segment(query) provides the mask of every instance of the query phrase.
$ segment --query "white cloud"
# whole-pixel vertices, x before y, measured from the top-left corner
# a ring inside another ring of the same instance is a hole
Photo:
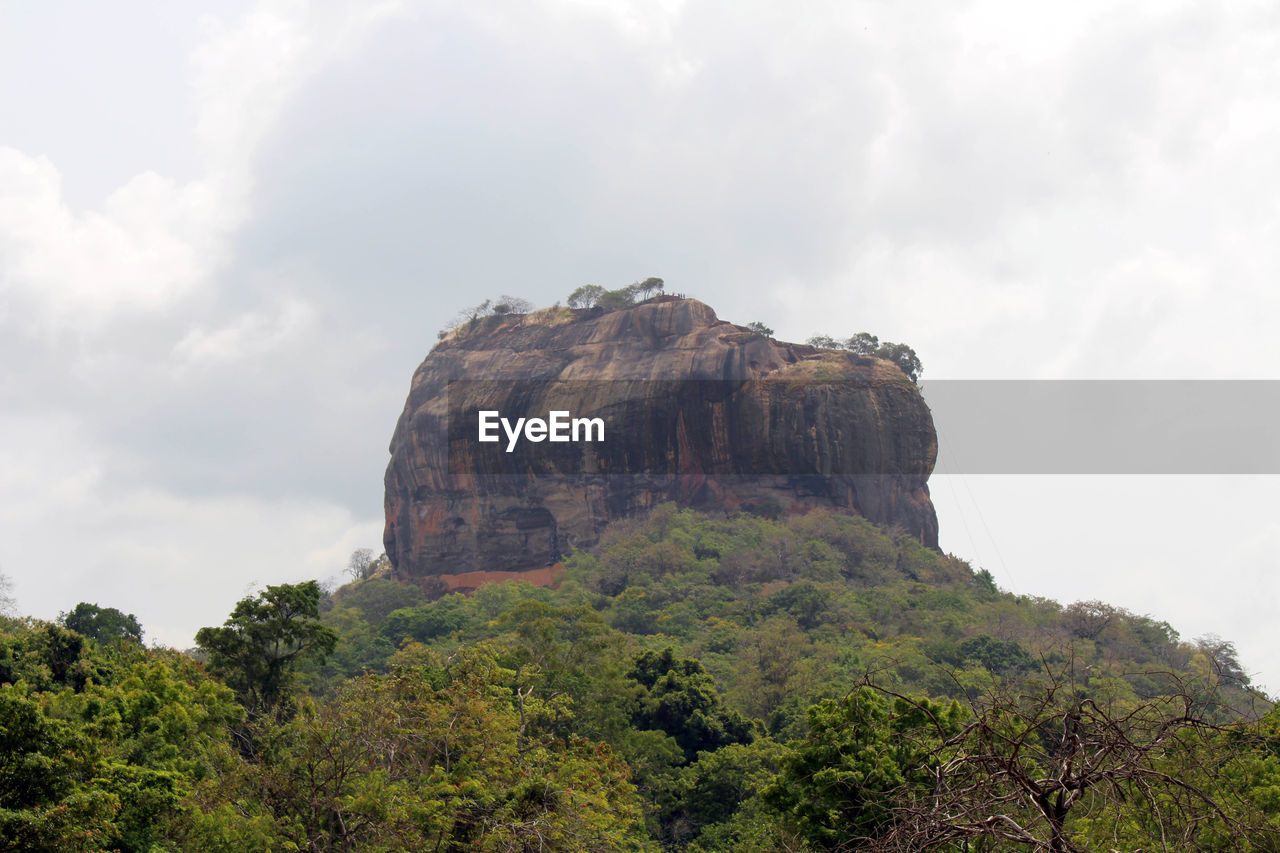
[[[182,496],[147,485],[126,486],[105,476],[108,454],[79,426],[59,416],[0,417],[6,441],[0,452],[0,565],[15,584],[13,594],[21,611],[50,620],[82,600],[116,607],[139,616],[150,641],[187,647],[197,626],[219,624],[250,586],[328,577],[340,572],[350,552],[358,547],[380,547],[381,520],[356,519],[348,509],[320,500],[260,498],[252,495],[204,498]]]
[[[140,173],[112,192],[100,209],[75,210],[65,199],[58,166],[46,157],[0,146],[0,294],[23,310],[30,330],[49,338],[65,332],[99,334],[122,315],[165,311],[200,289],[210,289],[230,250],[229,240],[251,214],[252,156],[291,93],[313,73],[354,50],[363,36],[397,10],[399,3],[316,5],[303,2],[264,2],[231,27],[207,17],[208,39],[192,57],[197,140],[203,152],[204,176],[182,184],[150,171]]]
[[[188,369],[204,366],[234,367],[249,359],[260,359],[278,349],[296,344],[300,338],[316,328],[317,312],[309,303],[297,298],[284,299],[272,312],[258,311],[247,313],[227,325],[211,329],[202,326],[191,329],[174,347],[174,370],[179,375],[184,375]]]
[[[0,291],[19,304],[28,306],[45,336],[65,330],[97,331],[118,312],[163,310],[206,280],[214,268],[215,245],[227,235],[212,187],[203,181],[180,186],[153,173],[142,173],[111,194],[102,210],[76,214],[62,199],[60,174],[44,157],[31,157],[10,148],[0,148],[0,258]]]

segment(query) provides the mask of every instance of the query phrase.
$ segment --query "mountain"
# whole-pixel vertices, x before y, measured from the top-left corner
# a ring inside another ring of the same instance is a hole
[[[937,548],[937,521],[926,484],[936,457],[936,435],[929,411],[915,385],[891,361],[779,341],[719,319],[711,307],[693,299],[663,296],[621,310],[555,308],[474,319],[441,340],[418,367],[392,440],[385,480],[385,548],[398,579],[453,589],[477,587],[487,579],[523,574],[537,583],[571,548],[592,546],[611,522],[647,512],[662,502],[708,510],[745,510],[776,516],[822,507],[857,513],[878,524],[901,528],[919,542]],[[494,424],[495,443],[479,443],[479,412],[497,412],[510,423],[563,410],[574,418],[599,419],[603,440],[552,443],[510,439]]]

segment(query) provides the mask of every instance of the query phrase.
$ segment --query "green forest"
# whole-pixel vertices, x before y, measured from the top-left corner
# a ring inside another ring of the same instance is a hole
[[[271,586],[239,602],[222,625],[203,628],[190,651],[150,648],[125,602],[76,603],[55,623],[9,615],[0,620],[0,849],[30,851],[924,851],[1280,851],[1280,712],[1250,682],[1230,642],[1213,637],[1186,641],[1168,624],[1093,600],[1069,605],[1000,591],[989,574],[852,515],[818,511],[782,517],[702,514],[664,504],[644,518],[612,524],[597,547],[571,554],[556,589],[513,583],[443,596],[392,580],[385,559],[371,562],[339,589],[311,582]]]

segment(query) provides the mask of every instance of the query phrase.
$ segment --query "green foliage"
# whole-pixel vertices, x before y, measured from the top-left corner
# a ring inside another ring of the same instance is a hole
[[[640,849],[639,806],[623,765],[606,747],[574,737],[566,741],[529,737],[522,725],[511,680],[515,673],[499,666],[490,651],[475,649],[449,660],[426,654],[421,662],[351,681],[331,700],[309,706],[287,723],[266,723],[260,767],[223,781],[222,799],[260,802],[284,844],[300,849],[419,850],[463,851]]]
[[[21,624],[17,630],[0,632],[0,684],[22,682],[36,690],[49,690],[67,687],[80,691],[87,684],[103,678],[103,661],[92,655],[88,644],[83,636],[56,625],[45,623]]]
[[[659,653],[645,651],[635,661],[627,677],[645,689],[638,698],[631,717],[636,728],[660,730],[672,737],[684,752],[686,760],[693,760],[700,752],[713,751],[730,744],[751,742],[755,736],[751,722],[740,713],[724,706],[712,679],[696,659],[676,659],[670,647]]]
[[[10,675],[19,675],[17,682],[0,686],[0,850],[100,850],[145,851],[174,849],[175,827],[191,806],[186,799],[195,784],[233,756],[228,740],[230,730],[244,715],[229,689],[210,680],[193,661],[175,652],[86,643],[80,635],[52,625],[26,622],[0,630],[0,646],[9,652]],[[51,662],[75,649],[75,658],[65,671],[92,674],[85,678],[55,678]]]
[[[596,301],[596,306],[607,311],[615,311],[630,307],[635,304],[637,296],[637,289],[635,285],[631,285],[613,290],[605,290]]]
[[[975,661],[991,672],[998,674],[1021,671],[1028,671],[1037,668],[1037,661],[1023,648],[1016,642],[998,640],[985,634],[967,639],[958,645],[957,652],[958,662],[969,660]]]
[[[391,612],[399,609],[416,607],[425,603],[425,597],[417,587],[401,583],[385,578],[373,578],[341,588],[333,596],[333,605],[359,609],[366,620],[375,623],[383,622]]]
[[[869,688],[860,688],[839,700],[827,699],[810,708],[807,737],[793,746],[775,783],[765,791],[765,799],[796,827],[799,834],[821,850],[843,847],[857,840],[869,840],[883,833],[890,824],[893,800],[907,790],[928,791],[937,762],[935,752],[942,739],[959,730],[963,714],[957,702],[943,705],[925,700],[889,700]]]
[[[855,354],[862,355],[875,355],[879,350],[880,346],[880,342],[878,337],[867,332],[860,332],[851,337],[845,342],[844,347]]]
[[[464,596],[455,594],[443,598],[433,603],[398,609],[390,612],[381,627],[381,633],[397,647],[407,639],[423,642],[446,636],[467,626],[472,617]]]
[[[195,642],[209,655],[209,668],[234,690],[239,701],[254,715],[270,712],[286,697],[295,665],[309,658],[323,660],[334,648],[338,635],[317,620],[321,590],[316,580],[298,584],[269,586],[259,595],[242,599],[222,627],[199,629]]]
[[[143,635],[143,631],[135,616],[131,614],[127,615],[115,608],[103,608],[95,604],[80,602],[71,612],[60,615],[59,621],[63,626],[84,636],[105,643],[117,643],[129,641],[141,643]]]
[[[701,752],[696,759],[681,770],[676,791],[675,806],[666,818],[669,838],[678,842],[698,837],[701,842],[721,844],[742,834],[741,827],[705,834],[705,828],[731,824],[736,814],[746,803],[748,811],[760,813],[768,811],[758,797],[781,770],[789,751],[785,746],[765,737],[746,744],[728,744],[718,750]]]
[[[771,338],[774,334],[774,330],[763,323],[758,321],[753,321],[746,324],[746,328],[762,336]]]
[[[598,285],[590,284],[577,288],[568,296],[567,303],[570,308],[577,309],[586,309],[594,307],[598,302],[605,292],[605,288]]]
[[[663,279],[656,277],[648,277],[642,281],[632,285],[640,299],[645,299],[649,298],[656,293],[660,293],[664,290],[665,284]]]
[[[568,307],[576,309],[586,309],[598,307],[608,311],[618,310],[635,304],[637,300],[644,300],[664,290],[664,282],[661,278],[649,277],[642,281],[614,290],[609,290],[594,284],[581,286],[569,294],[567,301]]]
[[[922,369],[922,364],[914,349],[903,343],[885,343],[876,351],[875,356],[892,362],[913,382],[917,382]]]
[[[120,798],[93,783],[101,762],[93,741],[67,722],[49,718],[37,702],[12,685],[0,686],[0,850],[31,851],[98,850],[111,833],[114,818],[120,807]]]
[[[329,693],[347,679],[361,674],[367,670],[382,671],[397,647],[379,631],[376,623],[369,620],[362,609],[337,605],[321,615],[321,621],[324,627],[334,632],[337,639],[333,651],[322,658],[311,658],[297,661],[296,670],[301,681],[314,693]]]
[[[356,579],[324,601],[315,583],[275,587],[239,603],[224,626],[201,631],[204,666],[181,654],[110,639],[130,632],[124,614],[87,604],[73,612],[96,640],[60,625],[0,619],[0,850],[545,850],[684,849],[695,851],[865,849],[887,851],[958,849],[1036,849],[1032,843],[983,835],[993,814],[1005,814],[1047,849],[1275,850],[1280,818],[1280,720],[1249,685],[1231,643],[1210,637],[1186,644],[1168,624],[1096,601],[1070,605],[1000,592],[990,575],[853,515],[831,512],[706,515],[664,504],[645,518],[611,525],[594,549],[571,554],[557,589],[507,583],[427,602],[418,590],[383,579]],[[1114,786],[1063,777],[1083,793],[1053,820],[1041,819],[1025,785],[1093,766],[1105,769]],[[1157,732],[1172,719],[1177,737],[1161,743]]]
[[[828,335],[815,335],[806,340],[806,344],[820,349],[831,350],[846,350],[856,355],[869,356],[893,362],[912,382],[917,382],[922,371],[922,364],[914,349],[905,344],[889,342],[881,342],[878,337],[866,332],[861,332],[842,342]]]

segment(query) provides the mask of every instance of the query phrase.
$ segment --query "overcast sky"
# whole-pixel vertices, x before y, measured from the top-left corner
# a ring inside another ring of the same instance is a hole
[[[458,308],[506,292],[548,305],[583,283],[617,286],[655,274],[736,322],[763,319],[785,340],[866,330],[916,347],[928,378],[1276,379],[1280,373],[1280,157],[1280,7],[1274,3],[640,2],[121,2],[102,4],[16,0],[0,5],[0,561],[21,611],[49,619],[85,599],[136,613],[152,641],[186,647],[198,626],[219,624],[252,585],[335,575],[355,547],[380,549],[386,448],[415,368]],[[1187,639],[1212,632],[1237,642],[1245,668],[1279,690],[1280,484],[1275,477],[993,477],[970,472],[933,478],[945,549],[991,570],[1004,589],[1069,601],[1100,598],[1171,622]]]

